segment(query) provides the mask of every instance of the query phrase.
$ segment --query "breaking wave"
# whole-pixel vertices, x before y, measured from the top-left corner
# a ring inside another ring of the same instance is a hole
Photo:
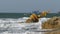
[[[42,28],[41,25],[43,22],[48,20],[49,19],[51,18],[40,18],[38,23],[25,23],[26,19],[30,18],[28,17],[23,17],[21,18],[16,19],[12,18],[0,18],[0,34],[6,34],[4,33],[9,34],[9,33],[12,34],[14,33],[15,34],[19,33],[17,34],[26,34],[32,31],[35,31]],[[31,32],[30,34],[32,34]]]

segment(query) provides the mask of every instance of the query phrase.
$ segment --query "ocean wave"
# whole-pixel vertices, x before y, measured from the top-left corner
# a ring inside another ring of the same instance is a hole
[[[0,19],[0,33],[3,33],[1,34],[6,33],[8,34],[9,33],[13,34],[11,33],[17,33],[24,34],[22,33],[26,34],[26,33],[31,31],[34,30],[41,29],[42,28],[41,25],[43,22],[48,20],[49,19],[51,18],[40,18],[38,23],[19,23],[21,22],[25,22],[27,18],[28,19],[30,17],[25,17],[16,19],[8,18]]]

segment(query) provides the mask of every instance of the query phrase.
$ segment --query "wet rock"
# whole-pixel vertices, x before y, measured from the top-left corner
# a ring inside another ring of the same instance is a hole
[[[43,23],[42,26],[43,29],[49,29],[60,28],[60,17],[52,17],[52,18]]]

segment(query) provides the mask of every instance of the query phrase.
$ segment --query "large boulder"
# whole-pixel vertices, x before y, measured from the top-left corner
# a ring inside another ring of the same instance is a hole
[[[29,19],[26,20],[26,23],[34,22],[38,22],[39,20],[37,15],[36,14],[32,14]]]
[[[60,17],[52,17],[52,18],[48,20],[42,24],[42,29],[51,29],[60,28]]]

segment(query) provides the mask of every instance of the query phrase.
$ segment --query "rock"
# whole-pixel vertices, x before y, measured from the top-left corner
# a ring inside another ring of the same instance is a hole
[[[39,21],[37,15],[36,14],[32,14],[30,17],[30,19],[28,19],[27,18],[26,23],[34,22],[38,22]]]
[[[52,18],[48,20],[42,24],[42,29],[51,29],[60,28],[60,17],[52,17]]]

